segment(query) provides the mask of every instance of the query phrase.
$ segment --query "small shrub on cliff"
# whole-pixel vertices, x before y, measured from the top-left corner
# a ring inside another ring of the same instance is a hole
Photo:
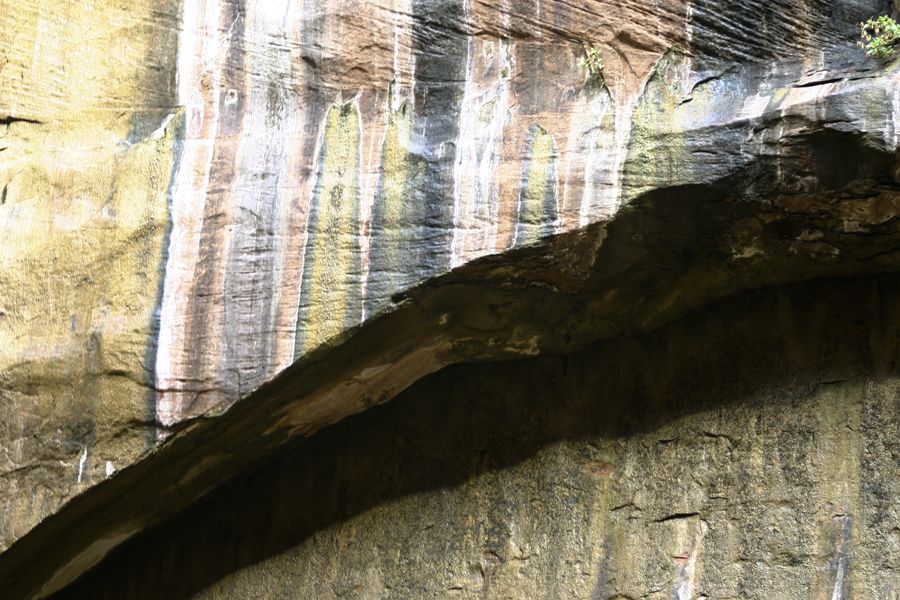
[[[597,78],[602,81],[603,79],[603,64],[598,49],[592,46],[587,52],[585,57],[582,57],[579,61],[580,65],[588,69],[590,75]]]
[[[897,53],[895,46],[900,40],[900,26],[892,19],[886,16],[882,16],[877,19],[870,19],[865,23],[860,24],[863,39],[869,44],[858,43],[859,46],[865,48],[867,56],[874,56],[883,59],[890,59]]]

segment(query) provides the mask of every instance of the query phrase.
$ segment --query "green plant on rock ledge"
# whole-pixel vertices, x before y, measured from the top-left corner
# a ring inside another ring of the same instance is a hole
[[[884,59],[890,59],[897,53],[895,46],[900,40],[900,26],[892,19],[886,16],[870,19],[865,23],[860,24],[862,37],[869,44],[857,43],[866,50],[867,56],[872,56]]]
[[[600,82],[604,82],[603,69],[603,64],[598,49],[592,46],[587,52],[585,57],[579,58],[579,64],[587,69],[591,77],[597,78]]]

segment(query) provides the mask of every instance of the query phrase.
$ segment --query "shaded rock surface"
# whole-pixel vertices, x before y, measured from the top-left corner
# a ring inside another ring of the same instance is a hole
[[[394,401],[295,442],[172,519],[124,544],[79,583],[52,598],[448,598],[861,598],[889,598],[897,588],[900,459],[896,452],[900,383],[897,377],[900,282],[896,277],[826,280],[750,293],[720,303],[647,335],[596,343],[575,354],[494,364],[458,365],[419,381]]]

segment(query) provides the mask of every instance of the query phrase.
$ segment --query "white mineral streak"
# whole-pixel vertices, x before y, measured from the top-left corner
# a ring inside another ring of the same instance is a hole
[[[839,561],[837,567],[834,586],[831,600],[841,600],[843,587],[845,570],[844,565],[844,561]]]
[[[276,264],[282,279],[278,292],[275,325],[276,336],[271,350],[272,362],[272,373],[280,372],[294,361],[295,334],[303,264],[307,239],[306,225],[309,213],[309,204],[314,177],[301,178],[297,176],[309,167],[303,150],[308,136],[316,139],[316,134],[310,135],[304,129],[307,118],[307,103],[303,95],[306,84],[306,75],[303,58],[304,49],[298,41],[303,38],[304,23],[315,22],[317,3],[292,0],[288,7],[286,30],[289,36],[288,41],[291,50],[292,76],[291,82],[300,97],[296,99],[294,120],[295,128],[291,136],[293,148],[287,155],[287,175],[282,181],[282,186],[287,190],[283,230],[285,236],[280,245]],[[316,140],[312,165],[318,164],[318,151],[321,140]]]
[[[577,101],[574,111],[583,118],[572,119],[569,137],[569,147],[566,154],[570,157],[566,164],[566,181],[569,182],[569,171],[583,172],[583,189],[580,204],[578,226],[584,226],[594,218],[606,218],[614,212],[617,204],[617,193],[614,183],[616,179],[616,159],[612,150],[616,142],[616,132],[602,127],[603,120],[613,108],[608,94],[601,93],[593,98],[583,96]],[[564,189],[563,206],[571,206],[566,196],[568,185]],[[565,227],[566,223],[562,223],[560,228]]]
[[[694,83],[694,76],[695,74],[692,48],[693,46],[694,26],[693,22],[694,4],[694,0],[687,0],[686,4],[684,38],[687,51],[685,58],[685,68],[683,72],[683,80],[682,84],[687,99],[690,99]]]
[[[508,122],[510,95],[510,79],[513,73],[512,55],[514,50],[513,43],[471,36],[468,47],[465,90],[462,103],[454,173],[454,221],[451,244],[451,266],[455,267],[483,255],[497,252],[497,233],[499,222],[499,195],[496,170],[500,160],[504,129]],[[495,77],[486,81],[481,80],[484,73],[496,73]]]
[[[150,139],[155,140],[161,139],[164,137],[167,125],[171,122],[175,115],[170,113],[162,122],[160,126],[151,134]]]
[[[370,232],[379,177],[382,151],[388,127],[388,114],[379,112],[375,117],[375,125],[370,129],[365,128],[363,114],[360,108],[360,99],[359,94],[354,101],[357,107],[357,113],[360,133],[359,146],[359,155],[362,161],[361,186],[359,201],[359,220],[358,245],[360,249],[361,260],[360,281],[367,281],[370,264],[369,260],[371,241]],[[359,300],[361,313],[365,319],[365,285]],[[386,134],[379,136],[368,134],[382,128]],[[386,105],[390,103],[390,93],[386,93]]]
[[[206,4],[189,2],[184,5],[183,26],[180,37],[178,75],[179,103],[185,107],[186,126],[184,147],[174,182],[172,197],[172,228],[160,318],[160,329],[156,370],[156,386],[158,390],[157,419],[164,426],[169,426],[180,420],[184,403],[184,367],[190,351],[197,352],[185,335],[186,304],[190,302],[189,294],[198,256],[203,212],[219,119],[219,104],[221,89],[221,60],[227,48],[219,32],[220,8],[218,0],[207,0]]]
[[[265,30],[271,31],[278,52],[275,58],[275,70],[281,90],[286,94],[281,107],[284,112],[283,121],[278,124],[279,145],[278,152],[269,156],[273,169],[279,174],[273,224],[273,272],[272,281],[275,287],[269,300],[271,320],[267,325],[274,332],[275,342],[271,350],[271,373],[279,372],[290,364],[290,358],[280,352],[280,340],[293,337],[293,325],[287,330],[281,326],[279,309],[285,296],[286,269],[285,258],[289,251],[285,244],[290,235],[290,214],[293,208],[297,187],[290,174],[296,172],[294,167],[301,153],[295,150],[301,146],[298,142],[296,133],[302,120],[296,97],[287,91],[292,88],[294,76],[291,46],[294,1],[281,0],[274,3],[275,10],[270,11],[268,19],[258,19],[257,23],[263,24]]]
[[[708,525],[698,517],[675,519],[677,530],[677,549],[676,572],[673,584],[673,592],[671,597],[675,600],[694,600],[697,559],[700,553],[703,538],[708,530]]]
[[[82,481],[84,469],[87,459],[88,453],[88,449],[85,444],[83,452],[78,463],[78,468],[77,483],[81,483]]]
[[[358,152],[360,159],[360,183],[358,203],[359,211],[358,224],[366,224],[371,222],[375,193],[380,172],[382,149],[381,145],[377,145],[380,136],[369,135],[370,131],[376,128],[366,129],[366,121],[361,104],[363,91],[361,87],[352,102],[356,109],[357,127],[359,131]],[[369,240],[365,227],[360,226],[357,241],[359,242],[362,255],[368,256]],[[387,126],[387,121],[382,122],[385,115],[378,110],[372,120],[382,125],[378,129]]]
[[[361,164],[359,201],[359,230],[357,243],[360,249],[361,259],[361,281],[367,281],[369,266],[370,231],[379,177],[384,136],[373,134],[377,131],[387,131],[390,116],[384,111],[377,110],[367,116],[362,109],[361,101],[364,90],[360,87],[354,99],[357,110],[360,134],[359,145],[359,153]],[[355,10],[365,10],[371,22],[373,32],[380,38],[388,39],[391,32],[394,41],[393,64],[395,77],[398,69],[399,51],[397,47],[399,33],[398,28],[400,15],[393,11],[383,10],[379,7],[368,4]],[[377,105],[381,105],[377,98],[384,98],[384,105],[391,104],[390,84],[374,90]],[[360,304],[360,314],[364,313],[365,297],[361,296],[358,300]],[[366,126],[366,117],[370,118],[371,126]]]
[[[234,288],[225,303],[225,338],[229,371],[238,380],[231,385],[241,395],[265,382],[272,375],[267,359],[270,350],[264,347],[274,331],[283,270],[285,214],[290,201],[289,171],[292,135],[296,127],[296,98],[293,86],[289,15],[291,0],[270,0],[258,4],[247,15],[248,72],[247,96],[240,138],[240,152],[236,160],[234,226],[228,228],[234,242],[224,243],[232,259],[222,266],[223,272],[227,270]]]
[[[885,127],[886,130],[890,131],[890,139],[888,141],[893,149],[900,147],[900,72],[896,71],[893,76],[887,80],[886,87],[886,94],[890,100],[891,104],[891,109],[888,117],[890,120],[890,127]]]
[[[393,87],[390,110],[394,112],[400,109],[404,101],[408,101],[413,109],[415,80],[414,76],[416,63],[413,49],[411,16],[412,12],[412,0],[392,0],[393,28]]]

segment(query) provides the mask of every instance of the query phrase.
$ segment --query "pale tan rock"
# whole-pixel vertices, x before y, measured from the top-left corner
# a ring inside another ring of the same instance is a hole
[[[79,492],[107,478],[107,462],[119,469],[133,462],[151,446],[155,435],[153,350],[166,235],[169,225],[167,202],[180,116],[163,123],[169,114],[177,114],[166,78],[173,73],[165,47],[176,42],[176,16],[171,2],[55,3],[0,1],[0,187],[0,447],[0,551]]]

